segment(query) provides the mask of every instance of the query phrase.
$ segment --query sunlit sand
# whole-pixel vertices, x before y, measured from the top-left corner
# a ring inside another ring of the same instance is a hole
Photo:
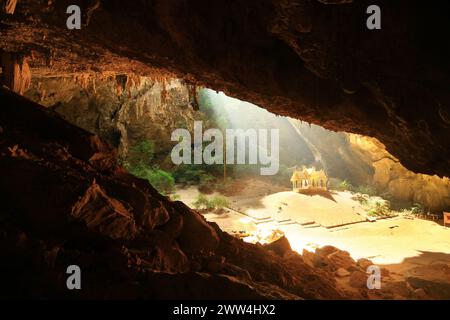
[[[333,200],[327,199],[321,196],[309,196],[287,191],[263,196],[256,196],[252,193],[251,201],[241,201],[242,194],[238,197],[229,197],[233,206],[249,216],[232,210],[222,214],[209,213],[204,216],[209,220],[218,223],[221,228],[227,232],[244,231],[251,233],[267,234],[276,229],[283,231],[290,242],[292,248],[300,253],[305,249],[311,251],[326,245],[332,245],[349,252],[354,259],[367,258],[378,264],[387,265],[399,264],[410,258],[418,258],[425,252],[438,254],[443,253],[438,262],[450,263],[450,228],[446,228],[434,222],[418,219],[411,220],[402,216],[371,222],[356,222],[365,220],[364,210],[358,202],[351,199],[351,194],[347,192],[339,192],[333,193]],[[194,187],[177,191],[183,201],[190,206],[198,192]],[[343,224],[354,221],[355,223],[333,228],[323,227],[329,224]],[[302,222],[314,221],[314,224],[301,225]],[[255,237],[247,237],[246,241],[255,241]],[[256,218],[266,218],[266,222],[260,222]],[[420,265],[420,259],[415,259],[414,263]],[[431,263],[434,261],[423,261],[423,263]]]

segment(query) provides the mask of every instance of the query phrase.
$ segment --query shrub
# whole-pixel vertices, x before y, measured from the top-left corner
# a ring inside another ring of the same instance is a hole
[[[211,200],[210,201],[210,205],[215,209],[222,209],[229,206],[230,205],[229,201],[225,198],[220,196],[216,196]]]
[[[377,201],[369,203],[369,207],[368,214],[372,216],[387,216],[391,214],[390,206],[390,202],[381,200],[382,201]]]
[[[211,199],[208,199],[204,194],[200,193],[199,192],[196,199],[193,203],[194,208],[199,209],[205,209],[209,210],[218,209],[222,209],[228,206],[229,206],[229,201],[225,198],[220,196],[216,196]]]
[[[425,212],[424,206],[420,203],[414,203],[411,209],[411,213],[415,215],[417,215],[424,214]]]
[[[145,178],[149,181],[151,185],[157,189],[160,193],[164,194],[168,194],[174,191],[175,185],[175,181],[171,174],[170,173],[160,169],[149,169],[151,170],[147,170],[147,174]]]
[[[178,166],[174,173],[175,182],[182,185],[206,185],[210,184],[214,179],[214,173],[221,173],[222,168],[215,165],[182,165]]]
[[[352,197],[352,199],[357,201],[362,205],[368,205],[369,201],[369,196],[366,194],[356,194],[356,195]]]
[[[175,193],[174,193],[170,195],[170,200],[175,201],[180,200],[180,195],[179,195]]]
[[[129,152],[127,159],[130,164],[131,165],[142,164],[150,164],[154,157],[154,145],[153,141],[149,140],[144,140],[137,143],[130,147]]]
[[[354,188],[352,184],[346,180],[342,180],[337,187],[338,190],[341,191],[350,191],[354,190]]]
[[[199,177],[199,188],[203,188],[212,189],[212,184],[215,179],[213,176],[207,173],[201,173]]]
[[[373,196],[377,194],[376,190],[374,187],[367,185],[361,185],[351,190],[362,194],[366,194],[370,196]]]
[[[196,198],[196,199],[193,203],[194,208],[199,209],[208,209],[210,208],[210,204],[209,201],[205,195],[201,193],[199,193]]]

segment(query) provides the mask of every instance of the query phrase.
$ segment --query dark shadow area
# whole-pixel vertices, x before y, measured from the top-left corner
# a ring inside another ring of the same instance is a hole
[[[419,251],[421,253],[417,256],[405,258],[401,263],[382,266],[390,271],[392,278],[396,275],[402,275],[407,283],[415,290],[423,290],[426,295],[432,299],[450,299],[450,254],[441,252]]]
[[[332,201],[337,202],[334,198],[332,192],[328,190],[316,189],[306,189],[304,190],[300,190],[299,193],[309,196],[313,196],[317,195],[323,197]]]

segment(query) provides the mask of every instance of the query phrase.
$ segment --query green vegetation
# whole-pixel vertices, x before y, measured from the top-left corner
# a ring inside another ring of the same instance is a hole
[[[188,165],[183,164],[178,166],[174,172],[173,175],[175,179],[176,183],[186,186],[191,185],[198,185],[199,187],[211,185],[215,179],[213,174],[221,173],[221,165],[219,169],[214,165],[209,166],[207,165],[196,165],[192,164]]]
[[[352,184],[346,180],[343,180],[338,184],[337,189],[340,191],[352,191],[354,188]]]
[[[214,196],[210,201],[211,206],[216,209],[222,209],[229,206],[230,205],[229,201],[225,198],[220,196]]]
[[[222,209],[229,206],[229,202],[226,198],[219,196],[214,196],[213,198],[209,199],[203,194],[199,193],[196,199],[193,204],[194,208],[198,209],[215,210]]]
[[[423,205],[420,203],[414,203],[411,209],[411,213],[415,215],[420,215],[425,213],[425,209]]]
[[[366,194],[356,194],[356,195],[352,197],[352,199],[358,201],[361,205],[365,206],[368,205],[369,201],[370,201],[370,197]]]
[[[123,162],[123,166],[132,174],[139,178],[145,179],[162,194],[169,194],[174,191],[175,181],[171,173],[160,169],[157,165],[152,165],[152,161],[154,157],[154,145],[152,141],[148,140],[144,140],[132,146],[126,158]]]
[[[174,193],[170,195],[170,200],[175,201],[180,200],[180,195],[179,195],[175,193]]]
[[[367,194],[358,193],[351,199],[358,201],[364,208],[369,216],[377,217],[392,216],[391,205],[390,201],[383,199],[379,197],[374,197]]]
[[[154,169],[148,169],[146,173],[142,178],[147,179],[153,187],[155,187],[160,193],[164,194],[168,194],[174,191],[175,183],[175,181],[173,177],[170,173],[160,169],[152,168]]]
[[[371,186],[367,185],[362,185],[355,187],[352,191],[363,194],[366,194],[370,196],[373,196],[377,194],[377,192],[375,188]]]
[[[365,194],[370,196],[374,196],[378,194],[375,188],[369,185],[363,185],[355,186],[352,184],[347,180],[343,180],[338,184],[337,189],[337,190],[342,191],[348,191],[356,193]]]
[[[391,215],[390,204],[388,201],[378,200],[380,201],[370,201],[368,204],[369,209],[368,211],[368,215],[373,216],[389,216]]]

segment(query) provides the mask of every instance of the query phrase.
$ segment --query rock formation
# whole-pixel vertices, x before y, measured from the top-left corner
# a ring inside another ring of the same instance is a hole
[[[15,54],[3,52],[0,59],[2,68],[2,83],[8,87],[12,90],[20,94],[24,94],[29,87],[31,83],[31,72],[26,58],[17,56]]]
[[[383,145],[376,139],[349,134],[348,139],[350,144],[355,153],[359,155],[358,159],[364,159],[371,168],[370,184],[374,186],[382,193],[394,200],[402,202],[406,204],[417,203],[423,205],[425,210],[440,213],[450,208],[450,181],[447,177],[441,178],[435,175],[417,174],[406,169],[400,162],[400,161],[388,153]]]
[[[133,75],[115,75],[95,76],[88,76],[56,77],[34,77],[30,88],[24,95],[30,99],[56,111],[71,123],[98,135],[104,139],[112,146],[118,149],[118,156],[122,157],[127,154],[130,146],[147,139],[156,141],[156,152],[169,154],[171,146],[171,132],[177,128],[191,128],[195,119],[201,119],[202,114],[194,110],[196,102],[193,86],[179,79],[167,78],[152,78]]]

